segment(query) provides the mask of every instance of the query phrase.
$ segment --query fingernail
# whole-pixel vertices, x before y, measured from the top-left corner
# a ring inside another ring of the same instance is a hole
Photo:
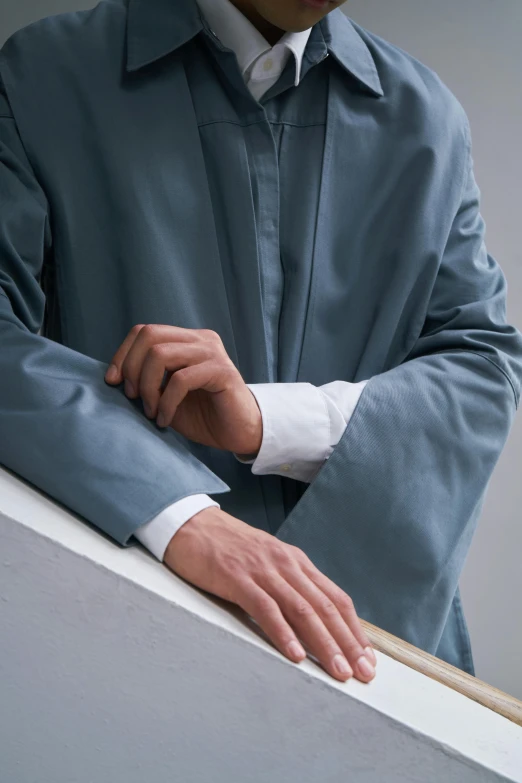
[[[301,645],[296,641],[291,641],[288,645],[288,651],[290,655],[294,658],[302,658],[306,655],[305,651]]]
[[[364,648],[364,652],[366,656],[374,666],[377,664],[377,658],[374,651],[372,647],[368,646]]]
[[[341,654],[336,654],[333,659],[333,664],[336,671],[339,675],[345,677],[349,677],[353,675],[353,671],[345,657]]]
[[[158,426],[161,427],[165,427],[166,425],[166,420],[164,414],[160,413],[159,413],[156,420]]]
[[[128,396],[133,397],[135,396],[134,389],[131,383],[127,380],[125,380],[124,386],[125,394]]]
[[[118,376],[118,369],[116,365],[112,364],[111,364],[108,369],[106,373],[106,378],[109,382],[117,380]]]
[[[370,677],[375,675],[375,669],[366,657],[367,656],[363,655],[357,660],[357,666],[361,674],[365,677]]]

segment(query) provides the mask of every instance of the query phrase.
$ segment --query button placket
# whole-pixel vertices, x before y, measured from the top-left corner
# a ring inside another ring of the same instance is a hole
[[[262,121],[251,126],[251,143],[250,147],[251,173],[255,198],[258,251],[258,260],[267,356],[268,382],[275,382],[277,378],[278,344],[278,323],[283,277],[280,258],[279,233],[279,213],[280,207],[278,155],[269,117],[264,111]]]

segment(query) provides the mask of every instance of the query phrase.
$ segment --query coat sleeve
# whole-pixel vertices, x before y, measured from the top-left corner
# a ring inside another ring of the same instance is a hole
[[[25,154],[5,93],[0,83],[0,463],[65,505],[122,544],[126,544],[133,532],[173,502],[192,494],[225,492],[230,488],[188,451],[173,431],[162,432],[142,414],[139,403],[129,401],[121,391],[107,385],[104,380],[106,365],[39,335],[43,320],[45,303],[39,281],[44,260],[52,251],[48,203]]]
[[[485,225],[479,211],[480,192],[474,177],[469,124],[466,116],[462,194],[432,288],[428,291],[426,317],[415,345],[403,363],[369,379],[346,430],[332,454],[277,533],[278,538],[302,548],[316,565],[351,596],[359,615],[434,654],[444,626],[477,521],[487,484],[506,440],[518,403],[522,371],[522,334],[506,322],[506,280],[499,266],[485,248],[484,234]]]

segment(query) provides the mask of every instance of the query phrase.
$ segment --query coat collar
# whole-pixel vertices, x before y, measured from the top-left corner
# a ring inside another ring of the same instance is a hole
[[[126,67],[128,71],[135,71],[171,53],[193,38],[203,29],[209,29],[208,24],[201,13],[195,0],[129,0],[128,5],[127,34],[127,56]],[[384,94],[370,49],[340,8],[336,8],[319,22],[327,48],[337,61],[360,82],[376,95],[380,97]]]
[[[206,26],[195,0],[128,0],[127,27],[127,59],[126,66],[128,71],[135,71],[176,50],[192,38]]]
[[[340,64],[360,82],[378,97],[385,95],[384,94],[374,60],[370,50],[366,43],[348,17],[337,7],[321,20],[319,24],[322,30],[328,50]]]

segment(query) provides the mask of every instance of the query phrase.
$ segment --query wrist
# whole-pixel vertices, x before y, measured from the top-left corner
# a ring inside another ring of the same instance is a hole
[[[241,440],[241,450],[235,449],[235,453],[242,459],[255,459],[261,448],[263,437],[263,421],[261,411],[255,396],[250,392],[253,404],[253,413],[249,429],[248,427],[249,432],[243,432]]]
[[[168,564],[172,563],[175,549],[191,537],[200,524],[207,524],[218,514],[222,513],[220,508],[216,506],[210,506],[201,510],[188,519],[176,532],[169,541],[164,554],[163,561]]]
[[[239,459],[246,460],[254,460],[257,458],[260,448],[260,444],[259,447],[254,451],[243,453],[245,452],[235,452],[235,453]]]

